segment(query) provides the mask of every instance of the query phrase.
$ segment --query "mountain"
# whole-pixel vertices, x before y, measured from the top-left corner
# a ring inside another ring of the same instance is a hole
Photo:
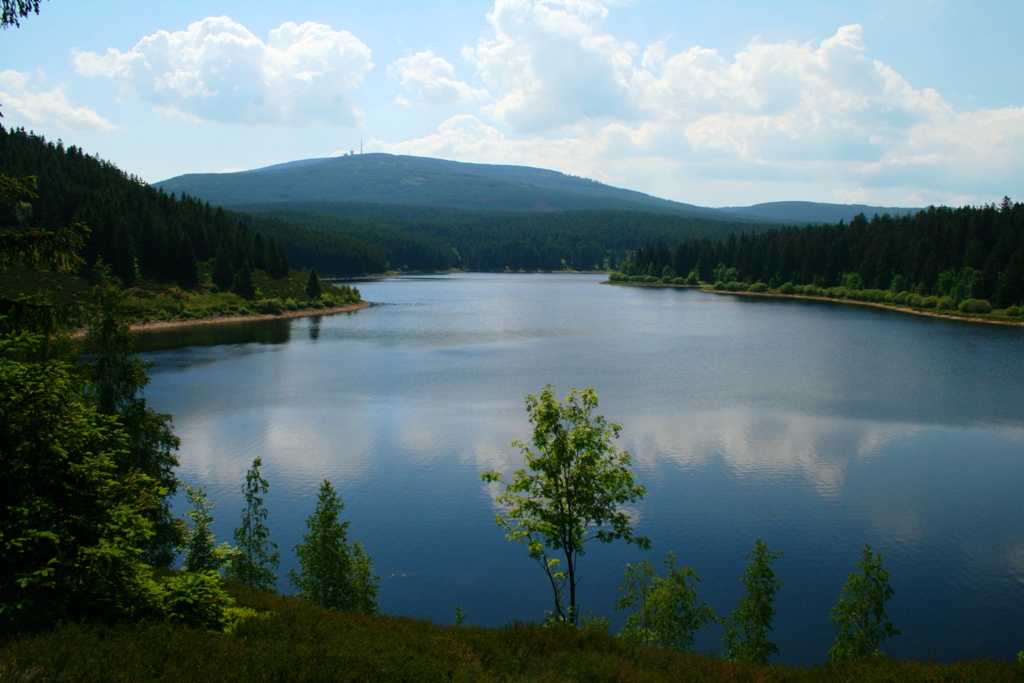
[[[243,172],[216,174],[187,174],[154,184],[168,193],[186,193],[224,207],[315,202],[349,202],[409,205],[495,211],[536,212],[583,210],[625,210],[737,221],[736,216],[723,216],[715,210],[662,199],[638,192],[613,187],[591,180],[533,167],[468,163],[421,157],[372,153],[339,157],[296,161]]]
[[[841,220],[847,224],[857,215],[863,213],[867,218],[888,214],[893,217],[916,214],[921,209],[915,208],[880,207],[858,204],[835,204],[800,201],[785,201],[758,204],[745,207],[724,207],[718,210],[734,217],[773,223],[789,223],[801,225],[814,224],[837,223]]]

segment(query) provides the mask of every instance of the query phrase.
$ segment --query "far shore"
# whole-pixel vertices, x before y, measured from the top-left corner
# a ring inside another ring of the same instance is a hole
[[[941,312],[924,310],[893,304],[816,296],[800,294],[785,294],[769,292],[754,292],[719,290],[698,285],[676,285],[660,283],[644,283],[612,282],[608,281],[601,284],[647,287],[658,287],[684,289],[693,289],[714,294],[768,298],[784,300],[791,299],[798,299],[846,304],[879,308],[885,310],[947,320],[974,323],[981,323],[1017,327],[1024,327],[1024,320],[1017,321],[1005,319],[980,317],[967,315],[957,312]]]
[[[160,320],[131,324],[130,328],[133,333],[161,332],[200,326],[228,324],[283,319],[313,317],[358,311],[370,306],[372,302],[362,301],[358,303],[319,308],[306,308],[293,311],[284,311],[278,314],[233,315],[194,319]],[[71,336],[77,338],[84,337],[84,330],[80,330]]]

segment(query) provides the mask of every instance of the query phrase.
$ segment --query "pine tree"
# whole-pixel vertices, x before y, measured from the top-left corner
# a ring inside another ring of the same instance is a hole
[[[221,571],[230,560],[234,552],[225,542],[215,546],[216,540],[211,528],[213,520],[210,513],[215,504],[209,502],[205,494],[205,487],[200,486],[197,490],[186,484],[184,486],[188,500],[193,509],[184,514],[192,522],[192,526],[185,533],[183,548],[185,555],[182,569],[187,572],[196,572]]]
[[[199,284],[198,267],[192,242],[187,233],[183,233],[177,249],[177,282],[182,289],[189,290],[193,289]]]
[[[229,258],[223,246],[217,252],[211,278],[213,283],[221,292],[227,292],[232,285],[235,277],[231,267]]]
[[[312,268],[309,273],[305,289],[306,296],[310,299],[315,300],[320,298],[322,293],[321,286],[316,269]]]
[[[263,494],[268,492],[269,482],[261,476],[259,469],[262,465],[262,458],[256,457],[246,475],[246,481],[243,487],[246,505],[242,515],[241,525],[235,529],[234,536],[237,551],[232,557],[228,565],[226,576],[252,587],[271,592],[276,592],[277,570],[280,554],[275,543],[269,541],[269,530],[266,524],[268,512],[264,506]]]
[[[255,294],[255,288],[252,282],[252,268],[249,262],[245,260],[239,270],[235,275],[231,291],[246,299],[251,299]]]

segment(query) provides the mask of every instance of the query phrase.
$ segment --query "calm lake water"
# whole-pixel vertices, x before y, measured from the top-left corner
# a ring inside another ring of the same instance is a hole
[[[531,436],[523,399],[551,382],[561,398],[573,387],[595,386],[601,414],[623,426],[619,445],[633,453],[636,476],[649,495],[631,509],[637,531],[653,539],[647,554],[623,543],[592,547],[581,563],[580,601],[583,610],[610,616],[616,631],[625,617],[613,609],[625,565],[646,558],[658,566],[668,550],[700,572],[699,594],[721,614],[734,609],[748,552],[758,536],[785,553],[774,565],[782,581],[773,633],[784,663],[823,662],[834,635],[827,615],[866,542],[882,554],[896,593],[888,610],[902,634],[885,647],[896,656],[922,658],[1012,657],[1024,642],[1024,330],[939,320],[841,304],[737,298],[693,291],[602,286],[603,275],[473,275],[391,278],[359,285],[365,299],[379,303],[358,313],[146,336],[143,354],[156,362],[146,396],[155,409],[171,413],[182,443],[180,476],[191,484],[208,486],[219,540],[230,540],[242,508],[241,484],[253,457],[263,456],[272,537],[283,551],[281,575],[294,566],[292,547],[300,541],[321,480],[329,477],[344,499],[351,537],[362,540],[380,576],[379,604],[384,612],[450,623],[457,604],[468,612],[468,623],[490,626],[542,619],[552,600],[541,569],[494,524],[493,493],[478,477],[488,467],[510,473],[522,463],[510,441]],[[716,625],[701,634],[699,650],[720,652],[721,629]]]

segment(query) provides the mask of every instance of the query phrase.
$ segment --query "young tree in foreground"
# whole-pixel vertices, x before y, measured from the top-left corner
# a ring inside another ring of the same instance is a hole
[[[234,536],[237,551],[232,556],[225,575],[246,585],[270,592],[276,592],[277,576],[275,572],[279,564],[280,554],[277,550],[277,545],[269,540],[269,530],[266,524],[268,513],[264,505],[262,495],[268,492],[269,482],[261,476],[259,469],[262,465],[262,458],[256,457],[248,471],[243,489],[246,505],[242,515],[241,525],[235,529]]]
[[[294,547],[300,571],[290,570],[289,582],[297,591],[297,596],[329,609],[376,614],[377,576],[373,574],[372,561],[357,539],[350,546],[347,540],[348,521],[338,522],[338,516],[345,507],[329,480],[324,480],[319,490],[316,510],[307,520],[308,533],[303,535],[303,542]]]
[[[179,463],[174,453],[181,443],[173,433],[170,415],[158,413],[148,406],[141,393],[149,381],[146,371],[152,364],[133,354],[134,336],[131,332],[124,309],[126,294],[102,263],[97,263],[95,270],[96,283],[93,291],[84,346],[94,356],[84,371],[88,381],[84,396],[103,414],[118,417],[128,436],[128,450],[116,463],[124,471],[137,471],[155,480],[163,491],[147,514],[153,526],[154,534],[146,549],[145,560],[155,566],[169,568],[182,541],[183,525],[171,512],[170,498],[176,492],[179,482],[174,470]]]
[[[869,545],[865,545],[862,551],[862,560],[856,565],[860,571],[851,573],[835,606],[830,612],[830,621],[837,629],[836,639],[828,653],[829,661],[844,661],[881,654],[879,645],[889,637],[900,635],[900,631],[894,628],[886,613],[885,604],[895,594],[889,583],[889,573],[883,567],[881,554],[873,554]]]
[[[57,361],[19,363],[8,356],[31,353],[41,336],[25,332],[15,337],[0,335],[0,606],[0,637],[18,630],[48,627],[60,619],[114,621],[138,616],[149,608],[152,584],[149,570],[140,557],[153,532],[147,514],[157,499],[156,484],[141,472],[120,470],[115,464],[127,453],[127,437],[115,418],[101,414],[81,397],[81,381],[66,364]]]
[[[646,646],[685,652],[692,648],[696,633],[716,618],[712,608],[705,603],[698,602],[695,585],[700,579],[693,567],[676,568],[676,555],[668,553],[664,562],[668,570],[666,578],[655,576],[653,567],[646,559],[638,565],[628,565],[625,574],[626,581],[618,590],[625,594],[616,602],[615,609],[632,609],[633,613],[628,616],[625,625],[619,635],[626,639]]]
[[[221,571],[230,560],[235,551],[225,542],[215,546],[216,540],[211,528],[213,519],[210,512],[214,506],[205,496],[205,487],[200,486],[197,490],[186,484],[184,486],[188,500],[193,509],[184,514],[193,522],[191,528],[187,529],[184,536],[184,553],[183,570],[187,572],[198,572]]]
[[[775,615],[774,601],[776,593],[783,583],[776,576],[770,564],[782,554],[782,551],[769,551],[766,544],[760,539],[756,539],[755,549],[745,554],[751,561],[745,574],[740,579],[748,593],[740,598],[738,607],[722,623],[726,633],[723,639],[726,658],[730,660],[766,664],[773,653],[778,655],[778,647],[768,639],[768,633],[772,628],[771,623]]]
[[[629,466],[632,456],[614,446],[613,439],[618,437],[621,427],[593,414],[597,406],[597,397],[593,387],[571,391],[562,405],[555,399],[552,386],[548,384],[539,396],[526,396],[527,411],[534,428],[531,448],[520,439],[512,442],[523,454],[527,467],[513,473],[511,482],[505,482],[501,473],[489,469],[480,475],[486,482],[505,484],[505,491],[495,499],[509,510],[496,516],[497,524],[506,530],[507,539],[527,545],[529,556],[538,562],[545,572],[553,592],[554,604],[553,619],[576,624],[578,616],[577,595],[579,557],[585,554],[586,543],[595,539],[605,544],[619,538],[645,549],[651,544],[647,538],[634,535],[628,515],[620,508],[625,504],[642,498],[647,491],[635,483]],[[567,606],[562,596],[566,586],[570,594]],[[548,549],[562,557],[549,556]]]

